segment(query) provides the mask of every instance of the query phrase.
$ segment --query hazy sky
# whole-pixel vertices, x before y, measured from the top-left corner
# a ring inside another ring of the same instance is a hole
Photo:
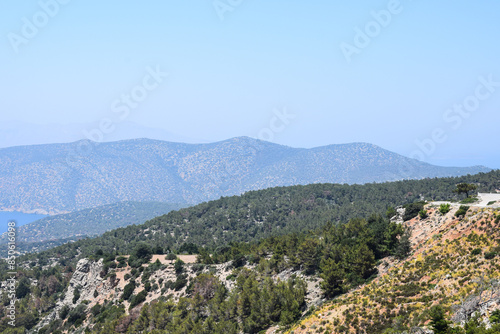
[[[16,120],[37,123],[101,123],[103,131],[112,132],[124,121],[166,130],[184,137],[214,141],[242,135],[258,137],[294,147],[309,147],[340,143],[364,141],[436,164],[462,166],[481,164],[500,169],[500,157],[497,136],[500,126],[500,2],[495,0],[472,1],[346,1],[222,0],[218,1],[154,0],[149,1],[41,0],[4,0],[0,13],[1,122]]]

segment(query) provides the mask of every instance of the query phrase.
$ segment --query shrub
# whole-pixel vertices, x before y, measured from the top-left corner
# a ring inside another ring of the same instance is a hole
[[[463,204],[467,204],[474,203],[478,201],[478,198],[476,197],[467,197],[467,198],[461,201],[460,203]]]
[[[185,275],[180,275],[176,280],[173,285],[173,289],[176,291],[178,291],[182,289],[187,283],[187,276]]]
[[[25,277],[23,277],[19,282],[19,283],[15,291],[16,298],[21,299],[31,292],[31,290],[30,286],[31,286],[29,278]]]
[[[405,212],[403,218],[404,221],[407,221],[417,216],[424,206],[424,203],[422,202],[416,202],[414,203],[408,204],[404,206],[405,210]]]
[[[439,212],[443,215],[449,212],[450,210],[450,204],[446,203],[448,204],[441,204],[439,210]]]
[[[395,208],[393,207],[389,207],[386,212],[386,216],[389,220],[390,219],[397,215],[397,212]]]
[[[146,300],[147,292],[144,290],[143,290],[140,292],[132,298],[129,309],[131,309],[136,306],[145,301]]]
[[[427,210],[422,209],[422,210],[419,211],[419,217],[422,219],[424,219],[428,217]]]
[[[129,257],[128,261],[128,265],[133,268],[140,268],[144,262],[144,260],[142,259],[137,258],[135,255],[133,255]]]
[[[131,281],[124,287],[124,291],[121,298],[125,300],[128,300],[131,296],[135,288],[135,282],[133,281]]]
[[[119,261],[117,267],[119,268],[123,268],[127,266],[127,263],[125,258],[122,259],[124,260]]]
[[[73,297],[72,301],[74,305],[77,302],[80,297],[80,292],[79,287],[77,287],[74,290]]]
[[[66,306],[63,306],[59,312],[60,319],[62,320],[66,319],[66,318],[68,315],[70,311],[70,307],[68,305],[64,305]]]
[[[172,261],[177,259],[177,256],[173,253],[168,253],[165,258],[167,260],[168,260]]]
[[[487,252],[484,254],[484,258],[488,260],[492,259],[498,254],[495,252]]]
[[[228,281],[235,281],[237,277],[237,275],[233,273],[229,275],[226,277],[227,282]]]
[[[482,250],[479,248],[475,248],[477,249],[472,250],[471,255],[478,255],[482,253]]]
[[[179,259],[178,258],[174,264],[174,268],[176,273],[178,274],[182,273],[182,272],[184,269],[184,262],[181,260]]]
[[[82,304],[81,304],[69,312],[68,321],[69,324],[81,323],[86,317],[86,306]]]
[[[456,217],[462,217],[460,216],[464,217],[467,212],[469,208],[469,206],[465,206],[461,205],[455,214]]]
[[[490,319],[489,317],[491,323],[495,324],[499,324],[500,322],[500,309],[498,309],[494,311],[491,313]]]
[[[179,253],[196,254],[198,253],[198,247],[196,244],[192,243],[183,243],[179,249],[178,251]]]
[[[193,264],[192,267],[191,267],[194,272],[199,272],[203,271],[203,270],[205,267],[205,265],[200,263],[196,263],[198,264]]]
[[[101,311],[102,307],[101,304],[96,304],[91,308],[91,312],[93,316],[97,316]]]
[[[143,260],[145,264],[146,263],[151,259],[152,255],[152,250],[150,246],[143,242],[138,244],[134,250],[133,255],[139,259]]]
[[[161,246],[157,245],[153,250],[153,253],[156,254],[164,254],[164,250]]]
[[[168,289],[173,289],[174,287],[174,282],[171,280],[167,280],[164,285],[165,288]]]

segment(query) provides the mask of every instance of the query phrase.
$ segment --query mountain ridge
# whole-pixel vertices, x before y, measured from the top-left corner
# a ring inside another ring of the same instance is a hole
[[[0,149],[0,210],[32,211],[52,214],[69,212],[124,201],[152,201],[194,204],[224,196],[238,195],[247,191],[272,187],[316,183],[341,183],[354,184],[434,177],[457,176],[490,171],[485,167],[439,167],[408,158],[368,143],[335,144],[313,148],[294,148],[247,137],[237,137],[213,143],[193,144],[169,142],[144,138],[101,143],[84,140],[66,144],[47,144],[28,146],[20,146]]]

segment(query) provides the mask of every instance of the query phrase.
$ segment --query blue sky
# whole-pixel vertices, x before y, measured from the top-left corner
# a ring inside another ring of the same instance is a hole
[[[209,1],[154,0],[145,2],[131,1],[5,0],[0,13],[0,79],[2,90],[0,122],[21,121],[39,124],[98,123],[105,119],[108,134],[125,121],[170,132],[192,140],[215,141],[243,135],[268,139],[277,143],[297,147],[310,147],[349,142],[370,142],[401,154],[444,166],[484,165],[500,169],[497,134],[500,121],[500,2],[492,0],[478,2],[462,1],[333,1],[231,0]],[[169,74],[156,82],[150,73],[156,71]],[[126,105],[123,95],[132,97],[132,104]]]

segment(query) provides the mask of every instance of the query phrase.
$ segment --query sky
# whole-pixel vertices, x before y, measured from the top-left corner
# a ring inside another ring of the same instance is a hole
[[[493,0],[474,2],[459,0],[436,1],[412,0],[357,1],[211,0],[196,1],[174,0],[127,1],[63,0],[3,0],[0,15],[0,123],[25,122],[41,126],[79,124],[75,137],[109,140],[125,124],[165,131],[188,142],[213,142],[239,136],[248,136],[294,147],[310,147],[355,142],[369,142],[400,154],[442,166],[463,166],[482,165],[500,169],[500,156],[496,137],[500,122],[500,2]],[[35,144],[40,138],[26,138]]]

